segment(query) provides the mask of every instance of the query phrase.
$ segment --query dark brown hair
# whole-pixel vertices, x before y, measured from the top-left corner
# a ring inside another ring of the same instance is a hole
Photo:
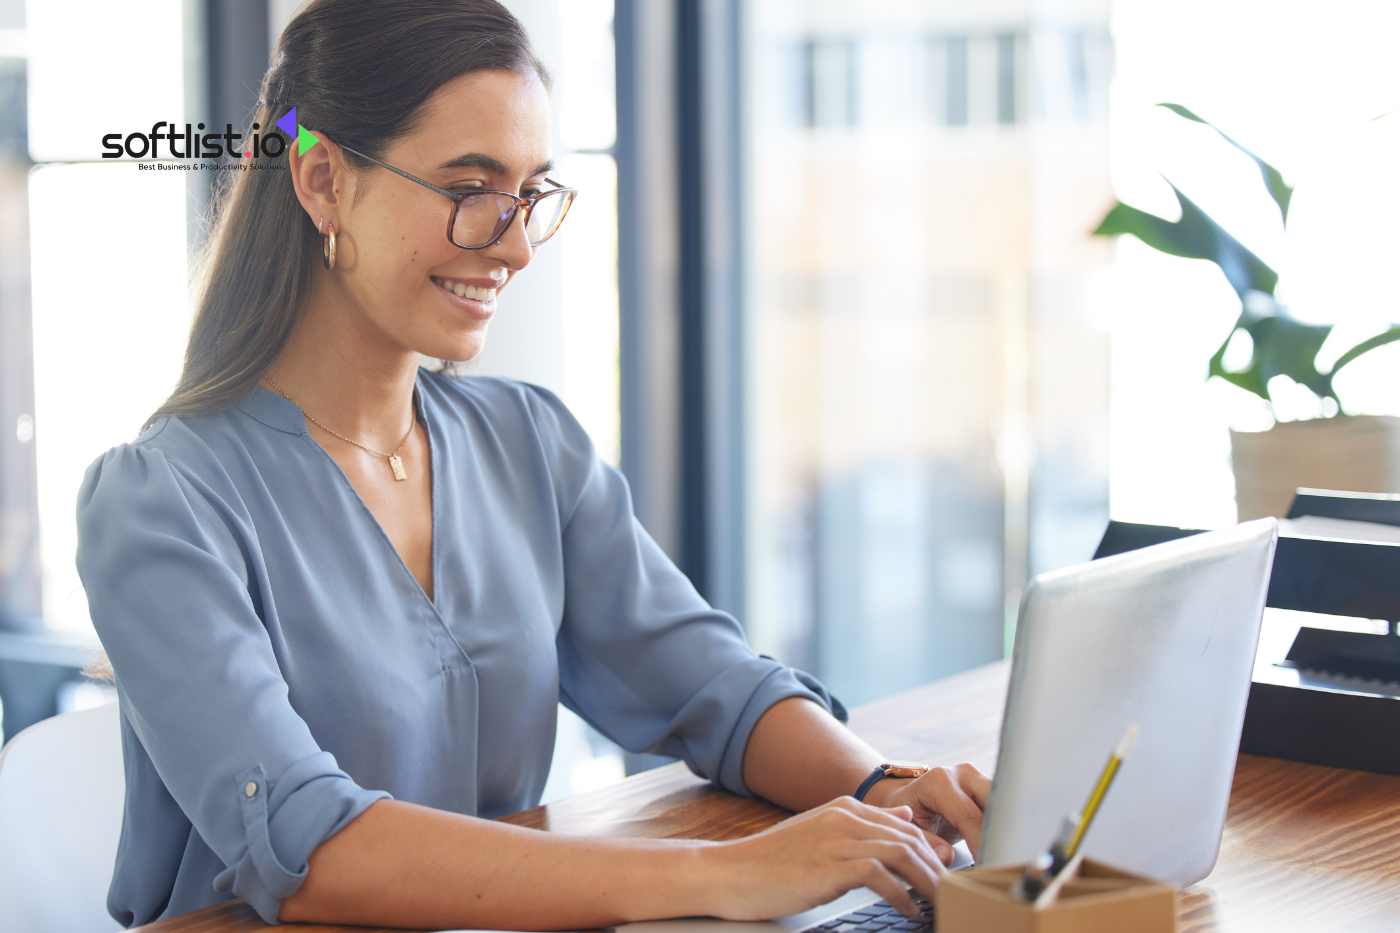
[[[298,123],[378,158],[389,144],[415,129],[422,106],[441,85],[465,73],[483,70],[535,71],[547,88],[551,81],[518,20],[496,0],[311,0],[290,20],[276,44],[252,119],[264,133],[294,104]],[[212,231],[195,263],[196,307],[180,379],[172,395],[147,419],[220,410],[245,394],[279,352],[297,320],[321,253],[321,237],[295,197],[290,171],[258,170],[254,161],[249,170],[221,173],[229,181],[215,194]],[[346,151],[349,162],[361,169],[372,164]]]

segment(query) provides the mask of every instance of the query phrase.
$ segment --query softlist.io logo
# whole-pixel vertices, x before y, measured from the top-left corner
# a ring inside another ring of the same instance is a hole
[[[226,124],[224,132],[202,132],[207,126],[201,122],[193,126],[187,123],[182,128],[164,121],[156,122],[149,133],[109,133],[102,136],[102,159],[197,159],[279,157],[286,151],[287,139],[295,141],[299,155],[303,155],[319,142],[318,137],[297,121],[297,107],[293,106],[274,124],[287,138],[274,134],[263,135],[258,132],[261,128],[258,122],[252,123],[252,133],[247,136],[234,130],[232,124]]]

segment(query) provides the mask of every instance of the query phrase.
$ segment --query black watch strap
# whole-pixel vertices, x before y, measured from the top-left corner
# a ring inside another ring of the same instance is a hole
[[[856,800],[862,800],[866,794],[874,784],[886,776],[885,766],[882,764],[875,768],[867,778],[862,782],[853,795]]]

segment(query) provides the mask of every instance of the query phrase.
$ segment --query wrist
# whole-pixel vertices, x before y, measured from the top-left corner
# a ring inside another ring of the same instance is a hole
[[[699,839],[671,840],[652,840],[660,846],[644,856],[652,869],[651,882],[632,887],[629,891],[640,892],[644,895],[625,904],[620,922],[625,923],[689,916],[712,916],[714,894],[725,890],[724,842]]]
[[[772,837],[789,821],[784,820],[757,833],[716,843],[697,854],[698,869],[694,873],[701,889],[700,906],[692,913],[696,915],[732,921],[753,921],[775,916],[768,910],[771,906],[774,864],[771,855],[775,841]]]
[[[888,807],[898,805],[897,797],[902,789],[910,783],[911,779],[906,778],[886,777],[875,782],[867,791],[863,798],[864,802],[873,806],[882,807]]]
[[[739,853],[737,849],[748,837],[737,839],[710,842],[695,851],[689,867],[694,885],[694,909],[683,916],[703,916],[721,918],[726,917],[725,904],[720,900],[727,894],[732,896],[735,886],[734,880],[737,876],[735,863]]]
[[[852,795],[856,798],[872,805],[886,807],[897,804],[891,802],[892,798],[902,797],[903,787],[930,771],[929,765],[907,762],[885,761],[871,772]]]

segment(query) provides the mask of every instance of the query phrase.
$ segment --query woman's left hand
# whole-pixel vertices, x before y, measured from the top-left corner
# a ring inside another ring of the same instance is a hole
[[[971,764],[964,762],[951,767],[935,767],[918,778],[910,779],[887,778],[876,783],[867,794],[865,800],[877,806],[888,807],[907,805],[913,809],[913,822],[929,832],[942,838],[951,845],[965,837],[974,859],[980,859],[982,819],[992,781]]]

